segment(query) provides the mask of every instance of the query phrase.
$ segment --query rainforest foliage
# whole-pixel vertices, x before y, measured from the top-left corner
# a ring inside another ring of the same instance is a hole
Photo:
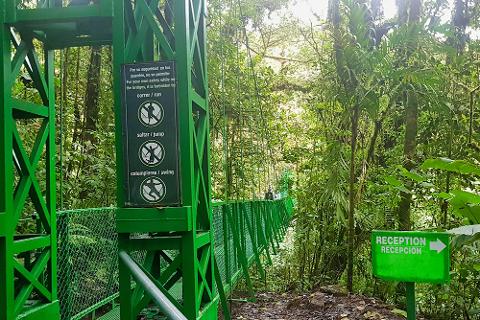
[[[290,9],[297,4],[292,0],[210,0],[208,4],[208,59],[209,67],[212,189],[214,200],[237,200],[263,197],[270,187],[276,195],[288,193],[297,201],[291,237],[273,273],[271,285],[276,289],[306,291],[325,284],[343,284],[348,290],[378,297],[404,308],[404,287],[400,284],[381,281],[372,277],[370,253],[370,232],[375,229],[428,230],[452,232],[452,279],[449,285],[422,285],[417,288],[420,311],[430,319],[480,319],[480,163],[480,121],[479,117],[480,71],[480,6],[476,0],[398,0],[395,16],[385,19],[382,0],[329,0],[328,11],[322,15],[306,13],[310,18],[292,16]],[[112,85],[111,47],[69,48],[56,53],[57,72],[58,210],[115,205],[114,128]],[[34,95],[27,78],[15,85],[15,94],[20,96]]]

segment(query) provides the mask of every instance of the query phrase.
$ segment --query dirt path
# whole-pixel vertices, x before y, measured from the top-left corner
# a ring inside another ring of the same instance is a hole
[[[301,295],[288,293],[284,294],[280,294],[268,292],[258,293],[256,302],[246,302],[236,301],[232,302],[232,319],[253,320],[266,319],[285,320],[289,319],[312,320],[316,320],[320,319],[325,320],[403,320],[406,318],[400,315],[400,311],[375,299],[356,295],[350,295],[350,296],[329,290],[323,290],[308,294]]]

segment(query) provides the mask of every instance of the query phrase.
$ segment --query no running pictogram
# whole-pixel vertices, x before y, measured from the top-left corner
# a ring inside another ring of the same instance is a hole
[[[138,117],[141,123],[149,127],[154,127],[161,123],[163,119],[164,115],[164,110],[162,106],[159,102],[155,101],[150,101],[150,100],[142,103],[139,108],[138,113]]]

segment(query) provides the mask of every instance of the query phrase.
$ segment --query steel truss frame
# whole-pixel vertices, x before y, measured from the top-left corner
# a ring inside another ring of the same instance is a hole
[[[9,320],[18,318],[27,319],[59,319],[59,308],[57,299],[56,234],[56,200],[55,161],[55,124],[53,51],[34,42],[35,34],[6,22],[12,12],[3,0],[1,4],[0,27],[0,36],[2,59],[0,70],[1,77],[0,112],[0,320]],[[37,94],[37,99],[25,100],[14,97],[12,91],[22,72],[22,68],[30,77]],[[30,220],[31,224],[37,224],[36,232],[28,234],[18,231],[21,221]],[[33,219],[27,205],[30,200],[37,215]],[[34,136],[25,136],[25,130],[31,134],[35,130]],[[28,127],[28,131],[21,126]],[[33,144],[28,142],[33,139]]]
[[[124,208],[117,211],[117,229],[119,233],[119,248],[122,254],[126,253],[133,257],[136,251],[147,250],[144,260],[135,262],[141,274],[134,273],[126,260],[120,260],[120,282],[121,320],[135,319],[140,311],[151,302],[152,297],[138,281],[133,292],[131,288],[131,279],[141,277],[148,278],[167,299],[189,319],[217,319],[217,304],[214,283],[214,261],[209,161],[209,117],[207,97],[207,78],[205,26],[205,0],[181,0],[160,2],[156,0],[136,0],[133,4],[129,1],[115,1],[114,6],[113,33],[115,102],[117,119],[117,177],[123,176],[123,155],[121,141],[121,88],[120,67],[125,63],[165,60],[175,60],[178,83],[179,152],[180,160],[182,207],[142,209]],[[118,207],[123,206],[123,186],[118,184]],[[174,297],[171,288],[181,285],[181,297]],[[139,238],[138,233],[144,234]]]
[[[211,220],[209,156],[209,119],[207,97],[207,69],[205,51],[205,0],[100,0],[94,4],[62,6],[61,1],[41,0],[32,5],[5,0],[0,3],[0,40],[2,44],[0,126],[0,320],[10,320],[18,318],[45,319],[57,319],[59,315],[56,288],[55,120],[53,50],[73,46],[113,44],[113,57],[117,144],[118,202],[117,224],[120,250],[128,254],[137,250],[147,250],[144,260],[135,262],[144,275],[152,281],[188,319],[215,318],[218,309],[215,295]],[[121,110],[121,64],[154,60],[176,60],[179,98],[179,138],[180,142],[182,207],[157,209],[135,209],[123,208],[123,164]],[[134,319],[136,314],[152,300],[139,284],[132,289],[130,268],[120,260],[122,319]],[[40,222],[37,235],[16,235],[17,223],[24,209],[27,196],[31,199]],[[23,67],[28,72],[39,95],[38,101],[24,101],[12,97],[12,87]],[[18,119],[39,119],[40,123],[32,152],[27,152],[17,127]],[[167,290],[176,284],[182,285],[182,298],[173,297]],[[42,56],[38,55],[39,48],[34,39],[42,42]],[[144,233],[144,237],[137,239],[131,234]]]
[[[91,25],[80,31],[79,25],[93,19],[97,28],[99,23],[108,24],[112,14],[112,0],[100,0],[95,5],[78,7],[61,7],[61,0],[40,0],[34,3],[28,1],[4,0],[0,2],[0,34],[1,52],[0,75],[0,231],[0,320],[25,319],[59,319],[59,308],[57,298],[57,264],[56,213],[56,175],[55,114],[54,49],[82,45],[105,44],[109,42],[105,32],[97,32],[101,37],[94,37]],[[34,97],[21,99],[13,92],[21,78],[27,79],[28,85],[36,90]],[[21,230],[21,225],[37,226],[35,232],[27,234]]]

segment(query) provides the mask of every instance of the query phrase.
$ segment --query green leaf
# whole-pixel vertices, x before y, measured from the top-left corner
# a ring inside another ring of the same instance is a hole
[[[394,177],[392,176],[386,176],[385,179],[386,182],[390,185],[395,187],[404,186],[403,183]]]
[[[452,198],[453,196],[449,193],[443,192],[439,192],[441,193],[435,193],[434,196],[436,196],[436,197],[441,199],[448,200]]]
[[[380,104],[379,99],[376,94],[372,91],[368,91],[367,93],[362,99],[360,103],[367,112],[371,118],[371,119],[375,119],[377,118]]]
[[[452,238],[451,245],[454,250],[457,250],[467,245],[469,245],[476,241],[480,240],[480,233],[477,233],[473,235],[465,235],[463,234],[457,235]]]
[[[463,174],[472,175],[480,175],[480,167],[474,164],[468,162],[464,160],[453,160],[446,158],[440,158],[436,159],[427,159],[421,166],[422,169],[436,169]]]
[[[421,182],[420,185],[421,186],[425,188],[430,188],[434,187],[434,184],[433,184],[429,182]]]
[[[424,182],[427,179],[414,171],[409,171],[405,168],[401,166],[396,167],[399,169],[401,175],[414,181],[420,183],[420,182]]]
[[[480,233],[480,224],[476,224],[474,225],[468,225],[455,228],[448,230],[447,232],[452,234],[459,235],[475,235],[476,233]]]
[[[393,314],[404,317],[406,318],[407,316],[407,312],[403,310],[399,309],[393,309],[392,312]]]
[[[385,180],[389,185],[398,190],[405,193],[411,193],[411,191],[407,189],[401,181],[392,176],[387,176],[386,175]]]
[[[453,196],[449,201],[453,208],[455,213],[470,220],[471,222],[476,224],[480,224],[480,196],[473,193],[460,190],[455,190],[451,192]]]
[[[385,176],[385,182],[391,186],[399,191],[407,193],[412,193],[411,191],[406,188],[402,181],[399,180],[393,176]]]

